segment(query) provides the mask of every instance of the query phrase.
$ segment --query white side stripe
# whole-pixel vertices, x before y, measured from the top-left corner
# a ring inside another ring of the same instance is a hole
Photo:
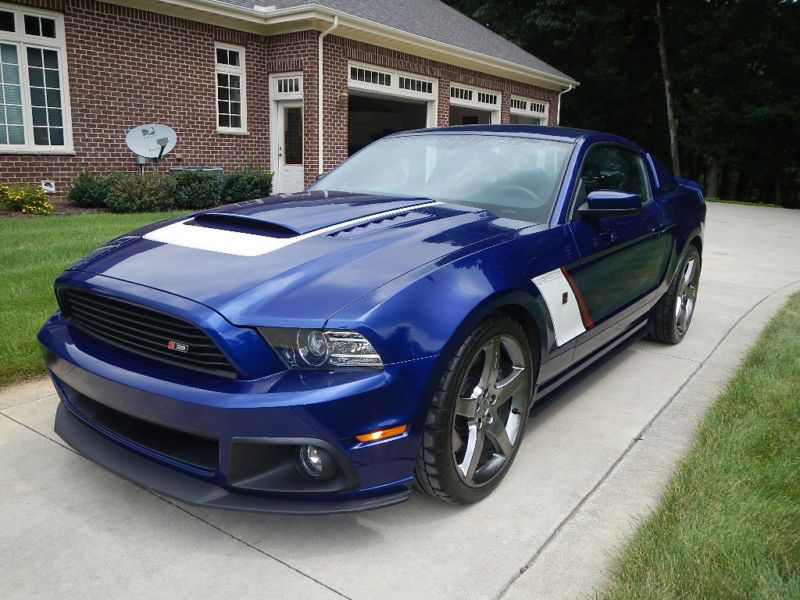
[[[268,236],[188,225],[189,219],[160,228],[143,235],[144,239],[184,247],[220,253],[250,257],[263,255],[304,240],[390,216],[440,204],[441,203],[433,201],[382,212],[332,225],[290,238],[273,238]]]
[[[532,280],[540,292],[546,304],[553,323],[557,346],[561,346],[586,331],[581,315],[579,306],[570,286],[561,269],[556,269],[537,277]],[[567,296],[567,303],[563,302],[565,292]]]

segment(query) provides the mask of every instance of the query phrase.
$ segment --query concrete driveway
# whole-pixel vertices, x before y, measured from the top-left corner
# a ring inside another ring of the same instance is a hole
[[[46,380],[0,391],[0,597],[163,598],[219,597],[304,598],[571,598],[590,594],[602,581],[614,551],[655,503],[677,461],[686,449],[697,422],[765,324],[791,292],[800,288],[800,211],[712,204],[709,211],[699,303],[692,328],[682,344],[672,347],[641,341],[627,347],[595,370],[537,407],[515,466],[490,500],[467,508],[446,506],[416,494],[405,504],[375,512],[333,517],[294,517],[222,512],[185,506],[146,491],[102,470],[65,447],[51,430],[57,400]]]

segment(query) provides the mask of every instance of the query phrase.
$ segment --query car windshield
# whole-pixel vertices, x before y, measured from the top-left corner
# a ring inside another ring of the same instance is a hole
[[[485,208],[499,216],[539,223],[546,222],[549,218],[572,144],[518,136],[466,134],[415,134],[386,138],[374,143],[345,162],[313,186],[314,190],[428,198]]]

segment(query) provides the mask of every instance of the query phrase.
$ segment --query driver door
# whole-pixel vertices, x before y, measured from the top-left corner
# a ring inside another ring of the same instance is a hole
[[[671,236],[667,235],[665,219],[657,203],[653,202],[650,182],[643,159],[637,152],[613,144],[599,144],[590,148],[584,158],[569,226],[574,237],[581,259],[569,269],[577,287],[580,291],[592,326],[577,342],[575,361],[585,357],[623,333],[653,305],[655,292],[666,268],[672,248]],[[643,203],[640,214],[623,217],[581,218],[576,211],[586,200],[587,195],[594,190],[608,190],[640,194]]]

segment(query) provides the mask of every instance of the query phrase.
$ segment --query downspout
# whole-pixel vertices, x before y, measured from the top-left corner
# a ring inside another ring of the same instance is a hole
[[[557,106],[557,126],[560,125],[561,113],[561,99],[562,95],[571,91],[574,89],[574,85],[570,84],[568,88],[559,92]]]
[[[324,64],[323,45],[324,38],[338,27],[339,21],[338,16],[334,15],[332,25],[318,36],[318,77],[317,82],[318,88],[317,92],[318,98],[318,174],[322,174],[324,170],[323,131],[323,124],[324,120],[323,109],[324,80],[323,69]]]

